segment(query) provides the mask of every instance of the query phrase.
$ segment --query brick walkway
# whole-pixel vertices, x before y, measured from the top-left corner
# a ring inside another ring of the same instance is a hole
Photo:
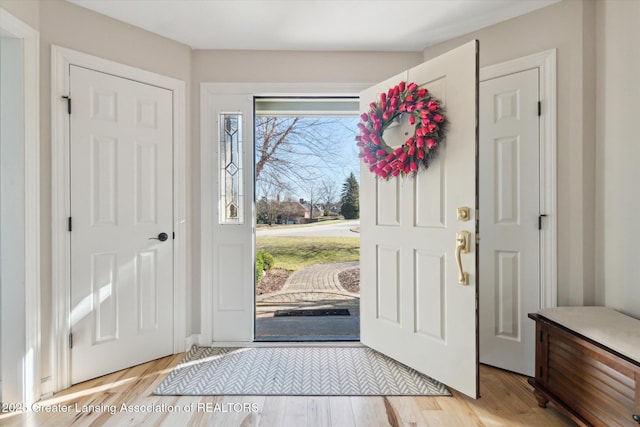
[[[359,316],[359,294],[350,293],[341,286],[337,275],[342,271],[356,267],[360,264],[356,262],[352,262],[314,265],[296,271],[289,277],[281,290],[274,293],[257,296],[256,316],[260,318],[273,317],[273,313],[278,310],[333,308],[347,308],[352,316]]]

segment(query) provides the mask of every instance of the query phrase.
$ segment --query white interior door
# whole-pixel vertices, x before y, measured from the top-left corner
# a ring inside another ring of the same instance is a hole
[[[540,292],[539,167],[538,69],[533,69],[481,82],[480,87],[480,205],[482,219],[480,227],[482,250],[480,257],[480,362],[530,376],[534,376],[535,342],[535,324],[527,318],[527,313],[536,312],[540,307]]]
[[[361,111],[367,111],[369,103],[403,79],[427,88],[434,96],[442,101],[450,124],[446,140],[428,169],[419,173],[416,178],[379,180],[363,166],[361,176],[361,342],[474,398],[478,396],[476,258],[475,240],[476,172],[477,77],[478,44],[474,41],[377,85],[361,93]],[[469,285],[459,285],[455,253],[457,231],[471,232],[471,252],[462,256],[463,269],[470,275]],[[407,139],[402,126],[385,132],[385,141],[391,145],[399,145]],[[470,221],[457,221],[457,207],[470,207]]]
[[[71,327],[72,339],[71,362],[72,382],[75,383],[170,354],[173,350],[173,274],[172,151],[173,147],[172,112],[172,91],[80,67],[70,66],[70,91],[73,109],[70,117],[71,141]]]

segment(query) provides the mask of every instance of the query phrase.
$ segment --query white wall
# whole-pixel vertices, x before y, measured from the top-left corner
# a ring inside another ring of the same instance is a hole
[[[41,249],[42,363],[42,375],[45,379],[51,375],[53,360],[51,334],[51,149],[51,84],[50,53],[52,44],[72,49],[185,81],[189,89],[191,74],[191,48],[185,45],[107,17],[62,0],[0,0],[0,6],[40,32],[40,108],[41,126],[40,139],[41,189],[40,193],[41,213]],[[191,213],[191,176],[187,177],[187,218]],[[187,153],[190,148],[190,129],[187,125]],[[188,298],[191,294],[191,280],[186,283]],[[189,90],[187,90],[187,118],[189,115]],[[186,226],[190,232],[191,223]],[[187,335],[191,326],[187,325]]]
[[[39,7],[40,0],[0,0],[0,6],[10,12],[15,17],[22,21],[37,31],[39,28],[39,20],[40,16]]]
[[[476,37],[480,43],[480,66],[487,66],[557,47],[557,158],[558,288],[558,305],[589,305],[595,302],[595,126],[593,118],[595,114],[595,4],[593,0],[565,0],[559,3],[425,49],[424,54],[426,60]]]
[[[24,322],[16,321],[25,318],[25,235],[24,206],[25,202],[24,157],[23,97],[22,40],[17,38],[1,37],[0,42],[0,320],[0,354],[2,358],[0,365],[3,402],[22,402],[21,387],[15,386],[23,383],[24,372],[25,326]]]
[[[640,223],[638,216],[640,212],[640,134],[639,130],[640,106],[640,1],[608,0],[597,2],[597,130],[597,258],[598,302],[640,318],[640,257],[639,253]]]

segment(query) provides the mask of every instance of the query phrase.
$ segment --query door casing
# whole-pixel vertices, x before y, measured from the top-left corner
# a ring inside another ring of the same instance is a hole
[[[51,58],[52,90],[51,94],[52,128],[52,329],[51,341],[53,358],[51,369],[51,382],[46,389],[51,392],[63,390],[71,385],[69,337],[70,325],[70,236],[66,225],[70,215],[70,187],[69,118],[64,97],[69,94],[69,65],[75,65],[171,90],[173,94],[173,180],[174,194],[173,203],[175,236],[173,257],[174,267],[173,283],[174,307],[174,353],[185,351],[187,346],[185,334],[186,318],[186,250],[188,242],[186,216],[186,166],[185,162],[186,124],[185,118],[186,92],[185,83],[179,80],[61,47],[52,45]]]
[[[200,225],[201,247],[200,259],[201,293],[201,333],[195,342],[201,345],[236,345],[240,342],[244,345],[269,345],[263,343],[253,344],[253,331],[248,331],[246,327],[235,325],[224,326],[217,325],[214,329],[214,323],[221,321],[213,317],[212,308],[216,302],[214,298],[215,293],[219,292],[220,280],[213,267],[215,263],[214,221],[216,220],[218,201],[218,189],[214,178],[217,162],[215,157],[217,140],[215,121],[218,110],[214,107],[216,98],[233,96],[246,101],[252,100],[256,96],[266,97],[275,96],[291,97],[306,96],[355,96],[368,85],[364,83],[343,84],[319,83],[314,84],[296,83],[203,83],[200,90],[201,114],[201,139],[200,143],[201,165],[201,221]],[[252,307],[252,311],[246,315],[251,316],[250,323],[252,329],[255,312],[255,295],[253,278],[242,283],[246,290],[243,305]],[[245,141],[245,170],[253,170],[253,141]],[[255,211],[246,211],[245,223],[255,224]],[[228,332],[222,340],[216,336],[215,330],[223,329]],[[254,192],[245,194],[245,198],[254,203]],[[253,247],[251,265],[255,259],[255,248]],[[253,123],[253,114],[244,120]],[[248,227],[244,227],[237,232],[247,232]],[[255,233],[255,226],[251,226],[251,233]],[[250,297],[252,302],[247,302]]]
[[[11,345],[20,346],[20,350],[12,349],[11,356],[7,354],[5,346],[0,346],[2,366],[12,370],[14,375],[17,366],[21,366],[23,382],[10,380],[6,374],[1,376],[4,382],[3,389],[11,388],[14,393],[22,397],[21,401],[27,405],[39,400],[42,393],[41,384],[41,375],[40,268],[40,179],[39,145],[40,123],[39,59],[40,51],[39,32],[0,7],[0,29],[22,41],[22,70],[23,96],[22,100],[23,118],[21,123],[24,164],[23,174],[24,192],[24,306],[17,309],[19,315],[14,318],[3,317],[2,321],[14,325],[15,331],[24,331],[18,342],[12,342]]]

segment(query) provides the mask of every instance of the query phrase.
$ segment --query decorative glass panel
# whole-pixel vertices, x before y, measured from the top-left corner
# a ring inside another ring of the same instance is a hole
[[[242,113],[221,113],[219,117],[219,145],[220,185],[219,223],[224,224],[243,224],[243,190],[242,167]]]

